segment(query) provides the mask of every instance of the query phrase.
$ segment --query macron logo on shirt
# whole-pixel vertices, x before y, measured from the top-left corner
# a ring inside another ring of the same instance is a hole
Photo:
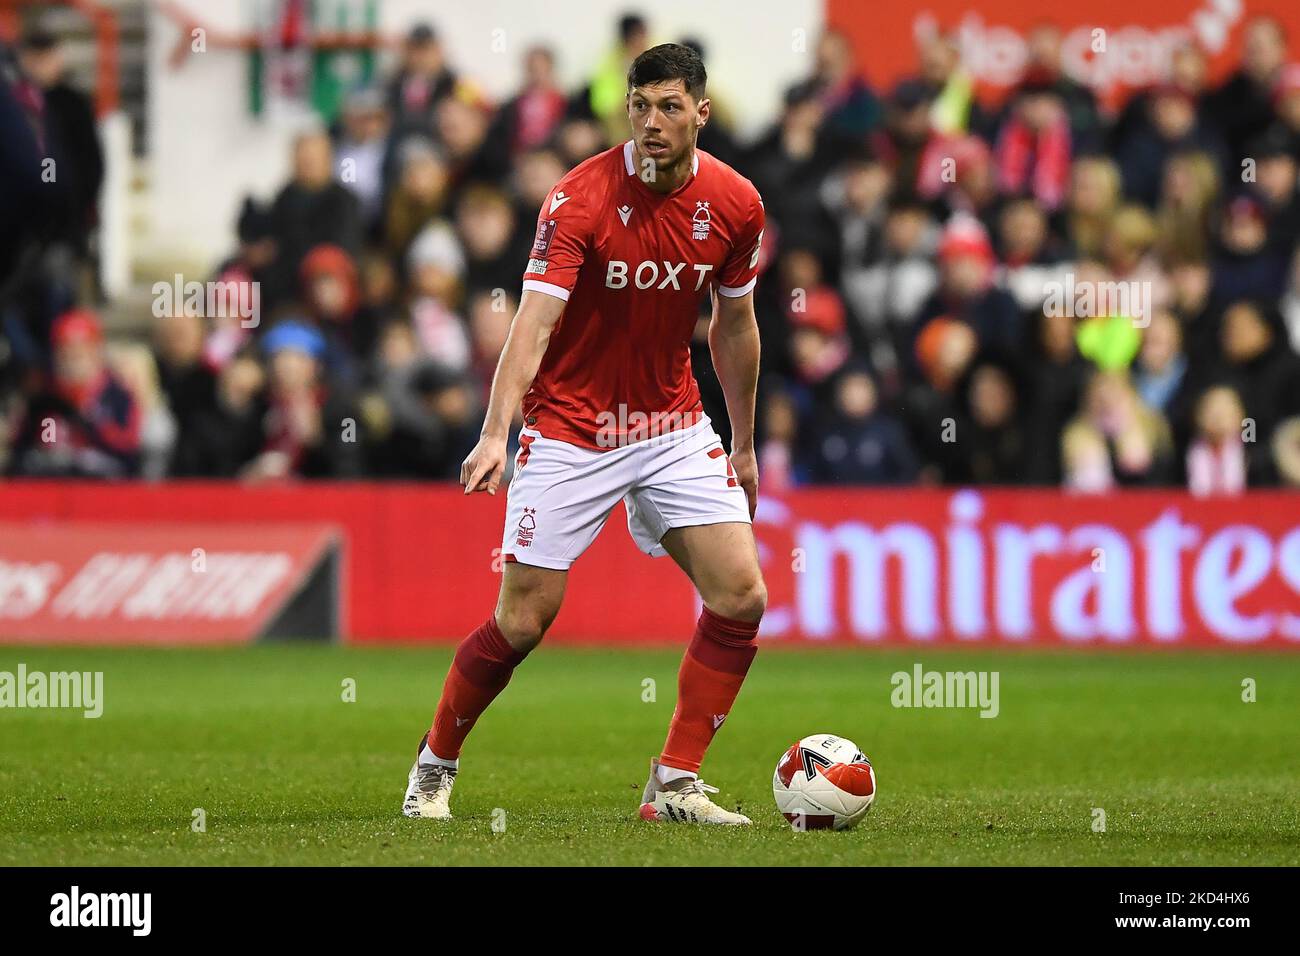
[[[554,214],[558,208],[568,201],[571,197],[565,195],[563,191],[559,191],[551,197],[550,206],[550,213]]]

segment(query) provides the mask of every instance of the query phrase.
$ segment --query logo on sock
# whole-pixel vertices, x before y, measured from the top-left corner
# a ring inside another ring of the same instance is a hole
[[[713,727],[715,731],[719,728],[726,718],[727,714],[717,714],[712,716]]]
[[[457,716],[456,719],[456,725],[458,728],[466,724],[471,722],[472,718],[464,718]]]

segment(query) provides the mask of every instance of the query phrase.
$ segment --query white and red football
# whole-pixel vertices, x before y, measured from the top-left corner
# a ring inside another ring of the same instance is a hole
[[[829,829],[846,830],[856,825],[872,806],[876,790],[876,779],[871,763],[852,740],[829,734],[817,734],[800,739],[784,753],[777,765],[773,779],[773,790],[777,807],[795,830]]]

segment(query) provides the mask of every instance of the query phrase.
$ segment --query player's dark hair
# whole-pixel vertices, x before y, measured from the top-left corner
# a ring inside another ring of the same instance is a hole
[[[627,78],[629,91],[635,87],[677,80],[681,80],[691,96],[698,101],[704,95],[707,79],[705,67],[699,54],[688,46],[675,43],[666,43],[650,48],[635,58],[628,72]]]

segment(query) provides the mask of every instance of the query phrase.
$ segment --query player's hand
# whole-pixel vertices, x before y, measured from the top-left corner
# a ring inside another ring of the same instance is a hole
[[[758,469],[756,455],[752,447],[741,449],[734,449],[729,457],[735,476],[747,497],[750,516],[752,521],[756,512],[758,483]]]
[[[460,479],[467,495],[479,491],[486,491],[491,495],[495,495],[503,475],[507,451],[507,443],[505,438],[482,436],[462,465]]]

